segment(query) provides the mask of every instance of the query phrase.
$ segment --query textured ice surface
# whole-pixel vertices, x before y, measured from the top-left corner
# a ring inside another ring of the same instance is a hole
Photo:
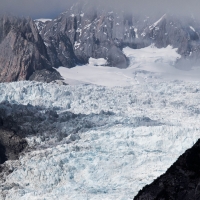
[[[0,102],[7,100],[12,103],[37,105],[41,106],[45,109],[49,108],[55,110],[61,114],[65,111],[70,111],[76,114],[80,113],[87,115],[87,121],[91,121],[96,122],[90,124],[101,124],[101,126],[91,125],[90,128],[76,133],[79,137],[69,144],[61,143],[49,144],[48,148],[41,148],[25,154],[20,157],[19,161],[8,161],[6,164],[11,168],[13,172],[7,176],[6,181],[1,183],[0,190],[0,199],[18,199],[22,200],[29,199],[45,200],[49,199],[88,200],[112,199],[125,200],[132,199],[141,188],[165,172],[170,165],[187,149],[191,147],[200,135],[199,121],[200,121],[200,82],[185,82],[181,81],[163,82],[155,80],[152,82],[147,79],[143,79],[143,81],[135,83],[133,86],[108,88],[107,87],[91,85],[80,85],[62,86],[32,82],[0,83]],[[31,146],[37,138],[34,136],[26,138]],[[109,111],[114,113],[106,117],[102,115],[102,111]],[[83,124],[85,118],[80,118],[80,129]],[[97,114],[94,119],[92,113]],[[64,123],[60,125],[64,128]],[[69,131],[66,127],[65,131]],[[42,142],[38,139],[38,143]]]

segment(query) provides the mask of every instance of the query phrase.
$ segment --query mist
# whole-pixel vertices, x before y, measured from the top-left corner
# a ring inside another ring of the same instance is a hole
[[[170,0],[166,1],[166,0],[117,0],[98,0],[94,1],[91,0],[90,3],[98,4],[105,7],[122,9],[126,11],[143,15],[150,15],[167,13],[174,14],[181,16],[185,16],[192,15],[195,17],[200,19],[200,14],[199,9],[200,5],[200,1],[196,0],[178,0],[174,1]],[[22,16],[29,16],[33,18],[52,18],[56,17],[60,13],[67,10],[72,4],[77,2],[79,0],[33,0],[16,0],[0,0],[0,14],[8,13],[13,15]],[[86,0],[80,0],[82,2]]]
[[[0,0],[0,14],[10,14],[22,17],[23,16],[29,16],[33,18],[52,18],[56,17],[60,13],[66,10],[71,6],[73,1],[71,0],[33,0],[6,0]]]

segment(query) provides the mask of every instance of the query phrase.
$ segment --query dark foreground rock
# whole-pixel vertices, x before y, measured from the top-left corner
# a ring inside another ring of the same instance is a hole
[[[4,163],[7,160],[14,160],[18,159],[19,154],[26,148],[27,144],[26,140],[23,138],[14,133],[14,132],[0,128],[0,164]]]
[[[151,184],[143,188],[136,196],[134,200],[200,200],[200,140],[199,139],[195,145],[192,148],[188,150],[169,168],[165,174],[161,176],[157,179]]]

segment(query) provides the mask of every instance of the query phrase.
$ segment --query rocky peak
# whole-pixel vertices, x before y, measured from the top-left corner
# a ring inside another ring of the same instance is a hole
[[[41,34],[46,44],[49,55],[55,54],[59,54],[59,58],[53,58],[54,67],[62,66],[71,67],[78,63],[87,63],[89,58],[89,57],[98,58],[104,58],[108,61],[108,65],[120,67],[122,68],[127,67],[128,61],[121,51],[123,47],[140,48],[148,46],[154,43],[156,47],[161,48],[170,45],[178,49],[178,53],[182,55],[182,58],[191,59],[198,59],[200,53],[199,49],[199,23],[190,17],[186,17],[182,18],[169,14],[149,16],[145,16],[139,15],[114,8],[107,8],[84,1],[75,4],[65,12],[60,14],[58,18],[50,22],[42,29]],[[65,56],[66,52],[62,55],[63,50],[63,45],[59,45],[57,36],[61,32],[63,36],[69,39],[67,43],[70,47],[70,51],[67,52],[72,56],[70,58]],[[117,64],[116,57],[121,60],[120,64]],[[55,39],[57,42],[52,43]],[[114,57],[110,55],[115,55]]]
[[[109,10],[105,10],[100,7],[95,7],[92,5],[84,4],[77,4],[73,6],[65,12],[61,14],[58,18],[52,21],[45,26],[42,31],[41,34],[44,40],[47,45],[47,49],[49,54],[53,54],[51,49],[56,49],[56,54],[58,51],[62,51],[63,47],[58,44],[52,44],[52,41],[57,37],[58,33],[62,33],[66,38],[69,38],[70,44],[75,56],[70,58],[78,62],[84,63],[88,62],[89,57],[98,58],[104,58],[111,62],[109,64],[114,67],[113,63],[118,63],[114,61],[115,57],[111,57],[113,56],[112,49],[118,49],[117,51],[115,50],[116,57],[119,57],[122,62],[118,67],[127,67],[127,61],[121,50],[126,45],[134,46],[133,42],[135,39],[135,33],[132,20],[130,16],[126,15],[122,12],[114,12]],[[67,58],[66,59],[64,55],[60,55],[59,60],[63,66],[67,66],[62,62],[74,63]]]
[[[39,32],[40,34],[42,30],[46,25],[47,23],[51,21],[51,19],[37,19],[33,21],[35,22],[35,23]]]
[[[42,39],[33,20],[29,18],[19,18],[11,16],[3,16],[0,20],[0,82],[6,82],[24,80],[28,80],[34,71],[38,70],[47,69],[51,69],[51,63],[50,63],[46,48]]]

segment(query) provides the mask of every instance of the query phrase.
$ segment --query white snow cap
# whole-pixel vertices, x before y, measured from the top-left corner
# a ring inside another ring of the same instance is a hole
[[[42,18],[38,19],[33,20],[37,22],[38,21],[39,22],[43,22],[44,23],[48,21],[52,21],[52,19],[49,19]]]

